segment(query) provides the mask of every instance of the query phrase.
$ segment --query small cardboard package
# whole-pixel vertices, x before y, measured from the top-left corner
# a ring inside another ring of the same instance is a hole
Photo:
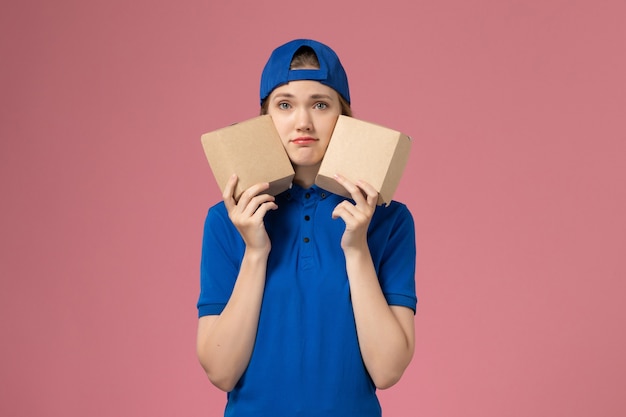
[[[275,195],[290,188],[295,173],[270,116],[266,115],[257,117],[211,132],[202,135],[201,141],[211,169],[222,193],[230,177],[233,173],[237,174],[239,179],[234,194],[236,201],[246,189],[259,182],[268,182],[270,187],[267,193]]]
[[[411,143],[410,137],[394,130],[347,116],[339,116],[328,147],[315,181],[317,185],[336,194],[351,198],[350,194],[333,178],[335,174],[340,174],[353,182],[363,180],[369,183],[379,192],[378,205],[390,203],[398,185],[407,162]]]

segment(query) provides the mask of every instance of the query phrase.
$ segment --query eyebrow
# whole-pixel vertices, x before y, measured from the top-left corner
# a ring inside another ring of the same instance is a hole
[[[315,94],[310,97],[310,98],[315,99],[325,99],[332,100],[332,97],[330,95],[322,94]]]
[[[323,99],[332,100],[332,98],[330,95],[322,94],[314,94],[308,97],[311,99],[318,100]],[[279,93],[274,96],[274,99],[279,98],[292,98],[296,97],[293,94],[289,93]]]
[[[277,98],[281,97],[292,98],[294,97],[294,95],[287,93],[279,93],[274,96],[274,99]]]

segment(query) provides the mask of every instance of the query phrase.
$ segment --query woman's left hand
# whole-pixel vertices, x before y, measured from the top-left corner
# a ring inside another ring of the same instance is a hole
[[[344,251],[348,249],[363,249],[367,248],[367,231],[378,200],[378,192],[368,183],[364,181],[358,181],[354,183],[342,176],[337,174],[334,179],[340,184],[351,194],[354,204],[348,200],[344,200],[336,206],[332,213],[332,219],[342,218],[347,226],[342,237],[341,246]]]

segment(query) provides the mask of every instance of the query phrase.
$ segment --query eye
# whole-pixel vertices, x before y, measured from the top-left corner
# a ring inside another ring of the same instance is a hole
[[[327,108],[328,108],[328,104],[323,102],[317,102],[316,104],[315,102],[314,108],[319,110],[323,110]]]
[[[286,110],[290,108],[291,107],[289,103],[285,102],[281,102],[279,103],[278,104],[278,108],[282,110]]]

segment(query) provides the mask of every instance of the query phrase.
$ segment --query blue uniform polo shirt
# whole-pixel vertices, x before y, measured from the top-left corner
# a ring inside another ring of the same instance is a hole
[[[332,220],[331,213],[344,198],[314,186],[307,190],[295,185],[275,198],[279,209],[266,213],[265,224],[272,246],[268,261],[267,275],[256,340],[249,365],[234,389],[229,394],[224,416],[241,417],[380,417],[381,411],[373,383],[366,370],[359,349],[344,256],[340,243],[345,227],[343,219]],[[415,293],[415,242],[413,218],[405,205],[394,201],[388,206],[377,206],[368,231],[368,242],[381,287],[388,303],[415,309],[417,301]],[[245,247],[244,242],[228,217],[225,206],[222,201],[210,209],[205,222],[201,268],[201,288],[198,306],[199,316],[220,314],[229,299],[238,274]]]

